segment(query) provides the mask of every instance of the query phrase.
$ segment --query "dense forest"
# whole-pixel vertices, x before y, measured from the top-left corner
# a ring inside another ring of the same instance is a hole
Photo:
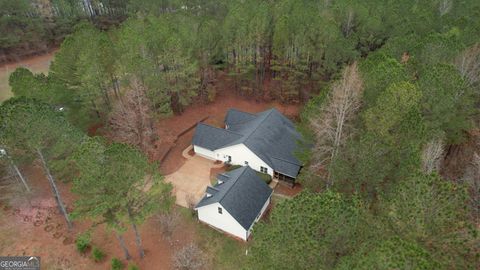
[[[304,105],[297,127],[307,139],[308,150],[297,155],[305,162],[299,180],[306,190],[296,197],[276,205],[268,219],[257,226],[242,268],[253,269],[475,269],[479,267],[480,171],[480,2],[473,0],[380,1],[322,0],[206,0],[202,1],[162,0],[136,1],[86,0],[86,6],[94,9],[74,8],[76,1],[51,1],[52,15],[23,15],[31,8],[26,1],[0,1],[2,16],[0,32],[10,34],[0,38],[2,50],[48,37],[54,31],[67,33],[47,75],[35,74],[24,68],[16,69],[9,81],[15,96],[0,106],[0,145],[8,151],[10,161],[19,166],[40,158],[53,187],[52,174],[73,181],[73,191],[80,196],[72,217],[87,217],[106,222],[120,233],[129,225],[139,224],[159,207],[168,208],[172,201],[166,194],[171,191],[148,161],[157,139],[154,121],[180,113],[193,103],[208,103],[216,99],[218,81],[226,81],[236,94],[254,100],[273,100]],[[454,176],[445,172],[444,161],[460,145],[469,145],[472,153]],[[155,187],[147,194],[138,194],[131,186],[147,173]],[[99,7],[111,7],[107,16],[122,18],[106,27],[98,25]],[[104,127],[108,140],[86,136],[86,129],[98,124]],[[88,193],[89,185],[104,190],[109,196]],[[55,30],[46,21],[67,19],[68,23],[55,23]],[[117,178],[120,188],[112,186],[108,179]],[[162,205],[152,205],[160,196]]]

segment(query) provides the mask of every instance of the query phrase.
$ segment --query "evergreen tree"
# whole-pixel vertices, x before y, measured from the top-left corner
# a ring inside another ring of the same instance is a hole
[[[75,202],[74,217],[91,219],[98,223],[106,223],[108,227],[114,230],[127,259],[131,258],[122,236],[127,229],[126,225],[131,224],[135,232],[136,240],[139,249],[140,257],[145,256],[141,242],[141,238],[136,226],[141,223],[159,208],[168,209],[172,201],[170,195],[171,187],[161,181],[161,177],[158,173],[155,164],[150,164],[145,156],[137,150],[125,144],[115,143],[108,145],[100,138],[94,136],[83,143],[75,154],[74,159],[80,175],[74,180],[72,191],[80,196]]]
[[[28,158],[32,161],[35,159],[39,159],[51,187],[58,206],[66,221],[69,228],[72,226],[64,203],[62,200],[54,175],[59,175],[61,176],[70,175],[68,162],[66,159],[76,146],[84,137],[67,122],[62,113],[48,105],[25,98],[13,98],[2,104],[0,108],[0,127],[0,140],[6,149],[7,153],[15,158]]]

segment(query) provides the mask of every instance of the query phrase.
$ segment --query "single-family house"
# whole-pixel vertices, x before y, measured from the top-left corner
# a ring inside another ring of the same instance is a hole
[[[214,160],[218,160],[234,165],[249,166],[255,170],[269,175],[277,179],[282,180],[291,185],[293,185],[298,174],[303,164],[295,157],[295,152],[300,149],[298,143],[302,138],[300,133],[296,131],[294,124],[277,110],[273,109],[254,114],[240,111],[234,109],[230,109],[225,118],[225,128],[218,128],[203,123],[199,123],[196,128],[192,143],[196,154]]]
[[[217,176],[217,183],[213,186],[207,187],[205,195],[195,207],[199,220],[217,229],[230,234],[245,241],[249,238],[253,226],[261,217],[269,205],[273,190],[257,175],[259,174],[248,166],[245,166]]]

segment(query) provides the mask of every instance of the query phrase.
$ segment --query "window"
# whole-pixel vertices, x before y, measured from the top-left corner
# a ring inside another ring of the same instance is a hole
[[[267,174],[268,174],[268,169],[262,166],[261,165],[260,170],[261,172]]]
[[[220,207],[218,207],[218,213],[221,214],[222,214],[222,208]]]
[[[248,161],[244,161],[245,166],[248,166],[249,165]]]

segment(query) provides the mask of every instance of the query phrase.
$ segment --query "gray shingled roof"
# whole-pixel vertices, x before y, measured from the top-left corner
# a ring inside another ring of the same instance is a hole
[[[256,116],[257,115],[245,112],[244,112],[231,108],[227,113],[226,117],[225,118],[225,122],[227,125],[234,124],[238,124],[256,118]]]
[[[206,194],[195,208],[199,208],[214,203],[220,203],[241,226],[247,230],[249,230],[265,203],[271,195],[273,191],[257,174],[255,171],[248,166],[245,166],[223,174],[218,175],[217,179],[223,182],[212,187],[207,187]]]
[[[193,139],[193,144],[212,150],[243,143],[253,152],[276,171],[295,178],[297,176],[302,164],[294,155],[299,147],[297,143],[303,139],[300,134],[296,131],[293,123],[276,109],[272,109],[255,114],[247,113],[232,109],[226,115],[225,120],[228,130],[215,128],[206,129],[204,124],[199,125]]]
[[[198,123],[193,138],[192,144],[211,150],[219,149],[228,144],[241,138],[243,136],[240,134],[236,134],[227,130],[210,126],[202,123]]]

